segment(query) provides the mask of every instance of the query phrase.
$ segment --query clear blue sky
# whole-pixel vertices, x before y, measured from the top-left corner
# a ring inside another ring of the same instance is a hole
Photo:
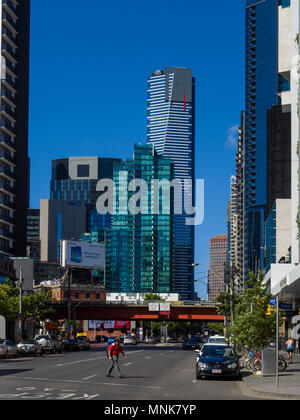
[[[30,114],[29,153],[31,160],[31,207],[39,208],[39,198],[49,198],[49,188],[51,173],[51,160],[71,156],[92,156],[132,158],[134,142],[146,142],[146,100],[147,78],[154,69],[164,69],[165,65],[192,68],[196,83],[196,177],[205,180],[205,222],[196,229],[196,262],[201,264],[196,271],[196,278],[201,278],[209,263],[209,238],[216,234],[226,233],[226,205],[229,198],[229,181],[235,169],[235,148],[228,145],[233,143],[228,131],[240,123],[240,113],[244,106],[244,26],[245,16],[243,0],[183,0],[118,0],[112,1],[94,0],[32,0]],[[206,297],[206,288],[199,282],[196,289],[202,297]]]

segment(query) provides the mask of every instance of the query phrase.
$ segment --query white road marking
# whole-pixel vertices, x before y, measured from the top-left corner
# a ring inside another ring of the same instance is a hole
[[[98,375],[92,375],[88,377],[83,379],[83,380],[87,380],[97,376]]]
[[[129,362],[123,365],[124,367],[132,364],[132,363]]]
[[[149,356],[145,357],[145,359],[150,359],[151,357],[152,356]]]
[[[102,356],[100,357],[87,359],[79,360],[71,362],[69,362],[58,364],[55,366],[60,367],[74,364],[83,363],[84,363],[96,360],[106,359],[108,357],[104,356]],[[129,356],[134,353],[142,352],[145,350],[135,350],[137,351],[132,351],[127,353],[128,357]]]

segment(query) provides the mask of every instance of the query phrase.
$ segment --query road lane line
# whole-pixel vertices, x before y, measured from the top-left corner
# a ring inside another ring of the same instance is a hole
[[[123,365],[124,367],[132,364],[133,363],[129,362]]]
[[[58,367],[66,366],[74,364],[90,362],[91,361],[99,360],[103,359],[107,359],[107,357],[106,356],[102,356],[100,357],[87,359],[79,360],[71,362],[62,363],[55,365]],[[128,357],[129,356],[134,353],[143,352],[145,351],[143,350],[135,350],[137,351],[132,351],[127,353]]]
[[[97,376],[98,375],[92,375],[90,376],[83,379],[83,380],[87,380]]]
[[[94,385],[116,386],[133,388],[144,389],[160,389],[164,390],[168,389],[171,390],[175,390],[178,388],[172,387],[146,386],[130,384],[126,383],[114,383],[90,382]],[[43,378],[27,377],[23,377],[22,375],[22,378],[18,377],[17,379],[28,380],[33,381],[33,380],[37,381],[48,382],[54,382],[57,384],[55,385],[62,383],[70,383],[83,384],[83,380],[69,380],[55,379]],[[15,376],[11,376],[13,379],[13,377],[17,378]],[[125,376],[125,378],[123,380],[127,378]],[[1,399],[1,394],[0,397]]]

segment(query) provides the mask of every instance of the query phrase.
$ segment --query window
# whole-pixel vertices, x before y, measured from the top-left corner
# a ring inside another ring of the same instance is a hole
[[[78,165],[77,168],[77,177],[83,178],[84,177],[86,178],[90,176],[90,166],[88,165]]]

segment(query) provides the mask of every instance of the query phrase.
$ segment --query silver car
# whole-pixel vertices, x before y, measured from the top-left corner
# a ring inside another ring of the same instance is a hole
[[[18,356],[19,355],[17,346],[11,341],[6,339],[0,339],[0,357],[5,358],[10,357],[8,356],[13,356],[17,358]]]
[[[30,340],[26,339],[28,340],[23,340],[17,345],[18,351],[20,355],[31,355],[35,356],[38,355],[42,356],[43,352],[44,352],[43,349],[42,345],[38,342],[34,340]]]
[[[58,340],[56,336],[52,334],[40,334],[42,335],[37,335],[34,340],[41,344],[43,351],[48,351],[52,353],[57,353],[55,352],[61,353],[62,351],[62,343]]]

